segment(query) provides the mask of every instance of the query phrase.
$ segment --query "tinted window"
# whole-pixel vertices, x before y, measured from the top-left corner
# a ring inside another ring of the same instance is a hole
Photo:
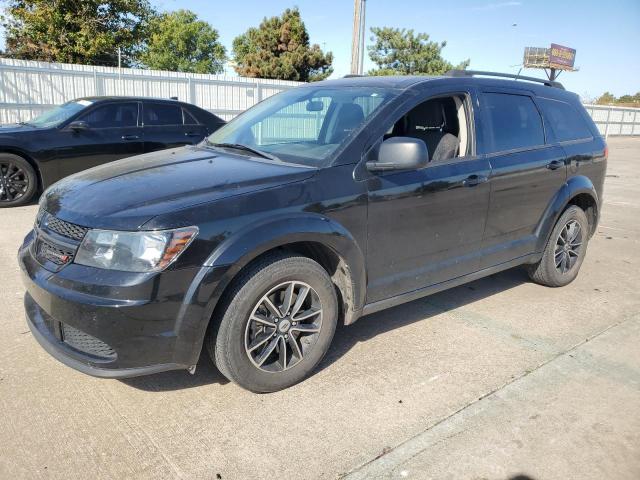
[[[490,135],[493,146],[492,150],[496,152],[521,148],[531,147],[544,144],[544,131],[541,117],[534,103],[529,96],[493,93],[484,94],[485,107],[488,111],[490,122]]]
[[[185,108],[182,108],[183,112],[184,124],[187,125],[198,125],[199,123],[189,111]]]
[[[574,107],[564,102],[546,99],[539,99],[541,106],[549,121],[558,141],[579,140],[577,139],[591,138],[592,135],[584,119]]]
[[[144,103],[144,126],[163,125],[182,125],[183,123],[181,106],[176,105],[155,103]]]
[[[103,106],[99,106],[86,114],[81,116],[78,120],[88,123],[91,128],[133,127],[137,125],[138,107],[138,103],[119,103],[117,104],[108,104]]]

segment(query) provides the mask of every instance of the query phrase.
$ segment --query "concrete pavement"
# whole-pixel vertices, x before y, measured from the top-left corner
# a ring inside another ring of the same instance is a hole
[[[37,206],[0,210],[0,325],[0,479],[201,478],[205,479],[302,478],[405,478],[506,479],[521,475],[536,479],[636,479],[640,477],[640,304],[638,272],[640,257],[640,139],[610,139],[610,157],[602,220],[577,280],[565,288],[551,289],[532,284],[518,268],[361,319],[356,325],[339,328],[334,344],[320,371],[298,386],[270,395],[254,395],[226,382],[205,356],[201,360],[196,374],[173,372],[123,381],[94,379],[69,369],[51,358],[33,339],[25,323],[22,302],[23,291],[14,254],[33,221]]]

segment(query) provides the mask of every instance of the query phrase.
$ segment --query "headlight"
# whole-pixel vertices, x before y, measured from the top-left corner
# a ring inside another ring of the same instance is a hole
[[[97,230],[90,230],[85,236],[74,259],[74,263],[106,269],[134,272],[150,272],[163,270],[179,256],[196,236],[198,232],[198,227],[188,227],[179,229],[160,231],[132,232]]]

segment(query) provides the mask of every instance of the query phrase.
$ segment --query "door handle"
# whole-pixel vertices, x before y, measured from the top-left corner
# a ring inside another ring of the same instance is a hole
[[[560,168],[565,165],[565,162],[562,160],[554,160],[552,161],[546,165],[546,169],[547,168],[551,170],[555,170]]]
[[[122,140],[136,140],[140,138],[140,136],[136,135],[124,135],[120,138],[122,138]]]
[[[473,174],[475,175],[471,175],[464,180],[463,181],[463,186],[470,187],[475,186],[488,181],[488,177],[483,175],[479,175]]]
[[[185,133],[185,136],[190,137],[196,137],[201,136],[201,134],[192,132],[189,132]]]

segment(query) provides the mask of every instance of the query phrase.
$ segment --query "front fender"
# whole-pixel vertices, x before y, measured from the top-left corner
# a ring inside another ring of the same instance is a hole
[[[216,267],[226,265],[230,267],[225,276],[228,283],[243,267],[263,253],[278,247],[297,242],[316,242],[328,247],[344,260],[352,279],[354,309],[359,310],[364,304],[366,279],[364,255],[351,233],[340,224],[323,215],[308,213],[300,213],[267,219],[262,222],[248,226],[223,241],[205,262],[205,266]]]
[[[549,204],[538,225],[536,231],[537,243],[535,252],[542,252],[545,248],[554,226],[560,216],[572,199],[581,194],[587,194],[593,198],[596,211],[596,219],[599,218],[599,213],[600,205],[597,192],[592,182],[588,177],[580,175],[569,178],[553,198]]]
[[[316,242],[332,249],[343,261],[351,282],[351,304],[345,313],[345,323],[352,323],[361,315],[366,293],[366,274],[364,256],[353,236],[342,225],[323,215],[308,213],[301,213],[272,218],[245,227],[220,243],[208,258],[189,288],[184,300],[184,310],[180,315],[179,323],[188,322],[184,329],[190,332],[190,340],[189,347],[194,354],[195,362],[200,351],[209,321],[223,293],[239,272],[243,268],[260,255],[275,248],[298,242]],[[199,320],[193,317],[189,320],[188,312],[193,306],[197,306]]]

